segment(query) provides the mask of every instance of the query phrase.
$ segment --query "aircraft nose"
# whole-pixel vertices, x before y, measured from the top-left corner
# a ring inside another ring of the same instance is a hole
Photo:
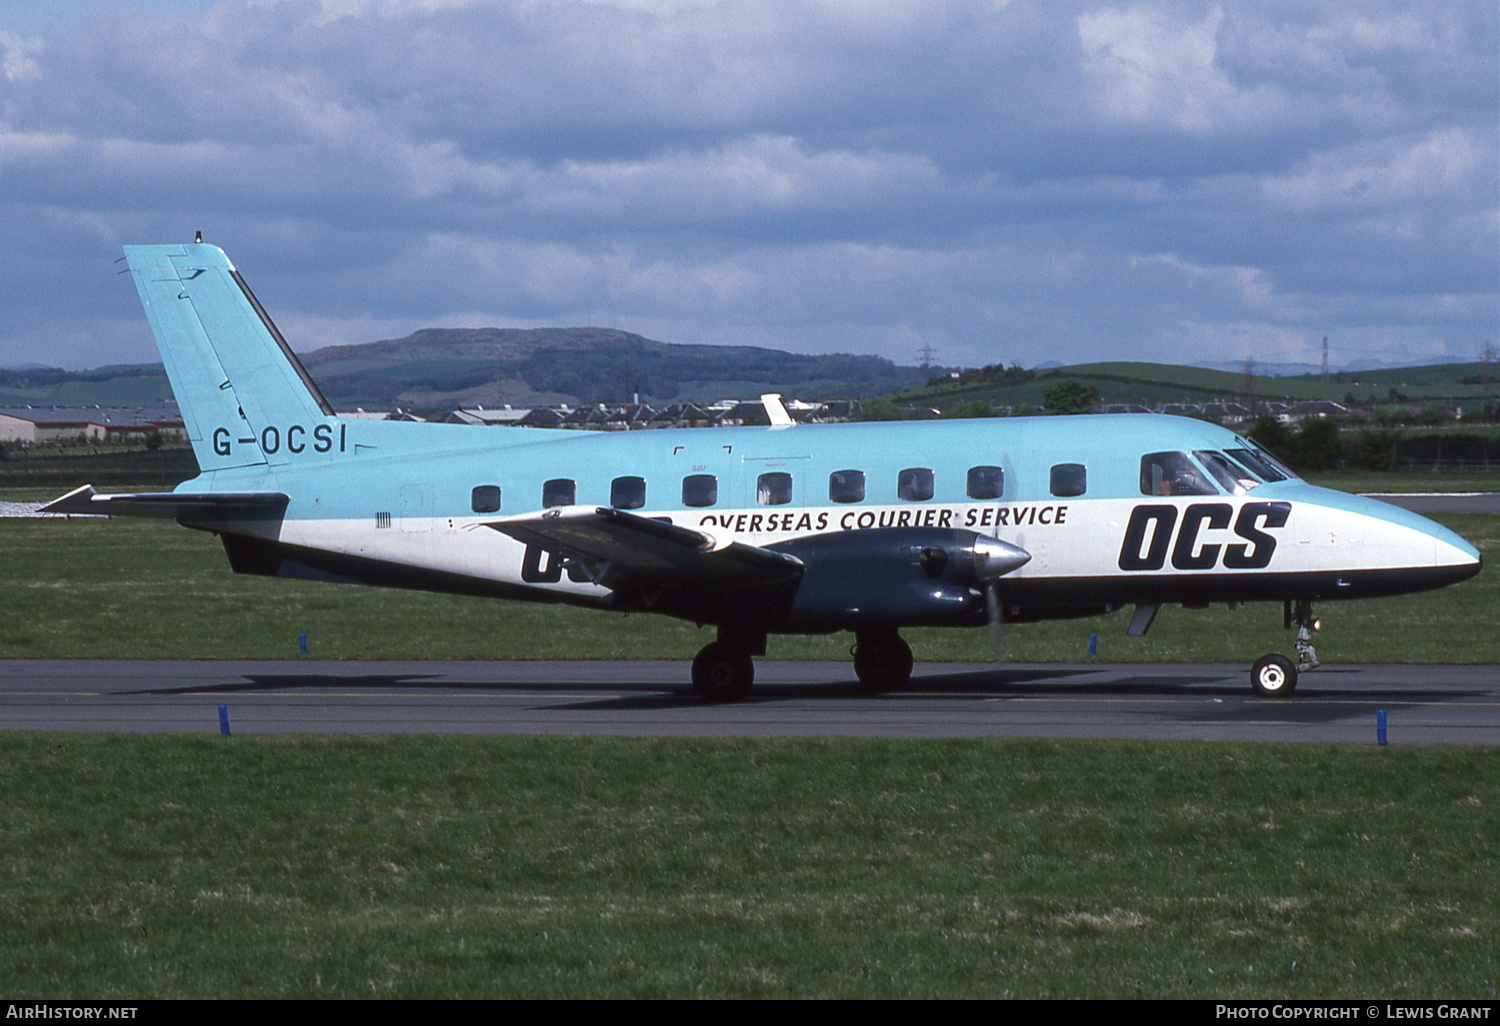
[[[1431,578],[1438,584],[1456,583],[1476,575],[1482,569],[1482,557],[1480,551],[1455,532],[1417,513],[1375,499],[1365,499],[1367,515],[1366,541],[1373,554],[1383,552],[1391,559],[1404,555],[1407,565],[1430,567]]]

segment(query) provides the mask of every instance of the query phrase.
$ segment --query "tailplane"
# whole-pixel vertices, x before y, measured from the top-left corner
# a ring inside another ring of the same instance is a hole
[[[333,437],[337,421],[333,410],[225,254],[216,246],[199,243],[187,245],[126,246],[125,256],[148,317],[201,471],[286,462],[289,453],[326,452],[322,441]]]

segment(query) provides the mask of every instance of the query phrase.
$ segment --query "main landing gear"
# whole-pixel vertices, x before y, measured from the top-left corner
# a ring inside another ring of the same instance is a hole
[[[864,630],[856,632],[856,643],[852,651],[855,673],[861,683],[871,691],[883,691],[901,687],[909,680],[913,665],[913,655],[909,646],[894,629]]]
[[[1295,623],[1297,629],[1294,645],[1297,655],[1296,663],[1280,655],[1268,654],[1256,661],[1251,672],[1251,687],[1257,694],[1274,696],[1290,694],[1296,687],[1299,673],[1313,669],[1320,664],[1311,637],[1320,629],[1321,623],[1313,614],[1310,602],[1298,601],[1294,609],[1287,603],[1286,622],[1288,627]]]
[[[693,660],[691,673],[694,690],[705,702],[718,703],[742,700],[749,694],[754,682],[754,669],[753,656],[766,654],[766,636],[762,633],[731,631],[721,628],[716,641],[705,646]]]
[[[691,674],[694,690],[705,702],[718,703],[737,701],[746,698],[754,683],[754,656],[766,654],[765,634],[734,632],[721,629],[717,640],[703,647],[693,661]],[[852,654],[856,676],[865,687],[876,692],[899,688],[909,680],[913,666],[912,650],[894,628],[858,630]]]

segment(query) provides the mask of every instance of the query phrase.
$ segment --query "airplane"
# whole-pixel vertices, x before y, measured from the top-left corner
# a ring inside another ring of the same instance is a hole
[[[340,419],[222,249],[200,242],[125,247],[125,258],[153,330],[201,473],[170,492],[102,495],[86,484],[43,508],[50,512],[162,517],[218,536],[235,573],[355,583],[667,615],[717,629],[692,663],[692,687],[710,703],[743,699],[771,634],[854,632],[853,669],[860,682],[877,692],[905,685],[914,665],[902,628],[931,625],[968,626],[1090,616],[1134,606],[1126,633],[1143,636],[1165,604],[1281,602],[1298,659],[1268,653],[1249,676],[1256,694],[1285,697],[1316,664],[1314,602],[1415,592],[1463,581],[1481,570],[1480,552],[1446,528],[1391,504],[1310,485],[1253,442],[1209,422],[1148,414],[796,425],[777,396],[763,396],[770,426],[607,433]]]

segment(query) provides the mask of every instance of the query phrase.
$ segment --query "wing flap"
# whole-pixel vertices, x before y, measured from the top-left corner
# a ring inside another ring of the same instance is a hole
[[[40,508],[40,512],[164,518],[185,521],[221,521],[281,516],[290,498],[281,492],[174,492],[101,495],[90,485],[85,485]]]
[[[597,582],[615,587],[624,582],[687,586],[718,583],[760,584],[796,578],[803,572],[803,562],[794,556],[715,537],[708,533],[607,507],[573,506],[506,518],[484,525],[524,543],[557,553],[583,564]]]

